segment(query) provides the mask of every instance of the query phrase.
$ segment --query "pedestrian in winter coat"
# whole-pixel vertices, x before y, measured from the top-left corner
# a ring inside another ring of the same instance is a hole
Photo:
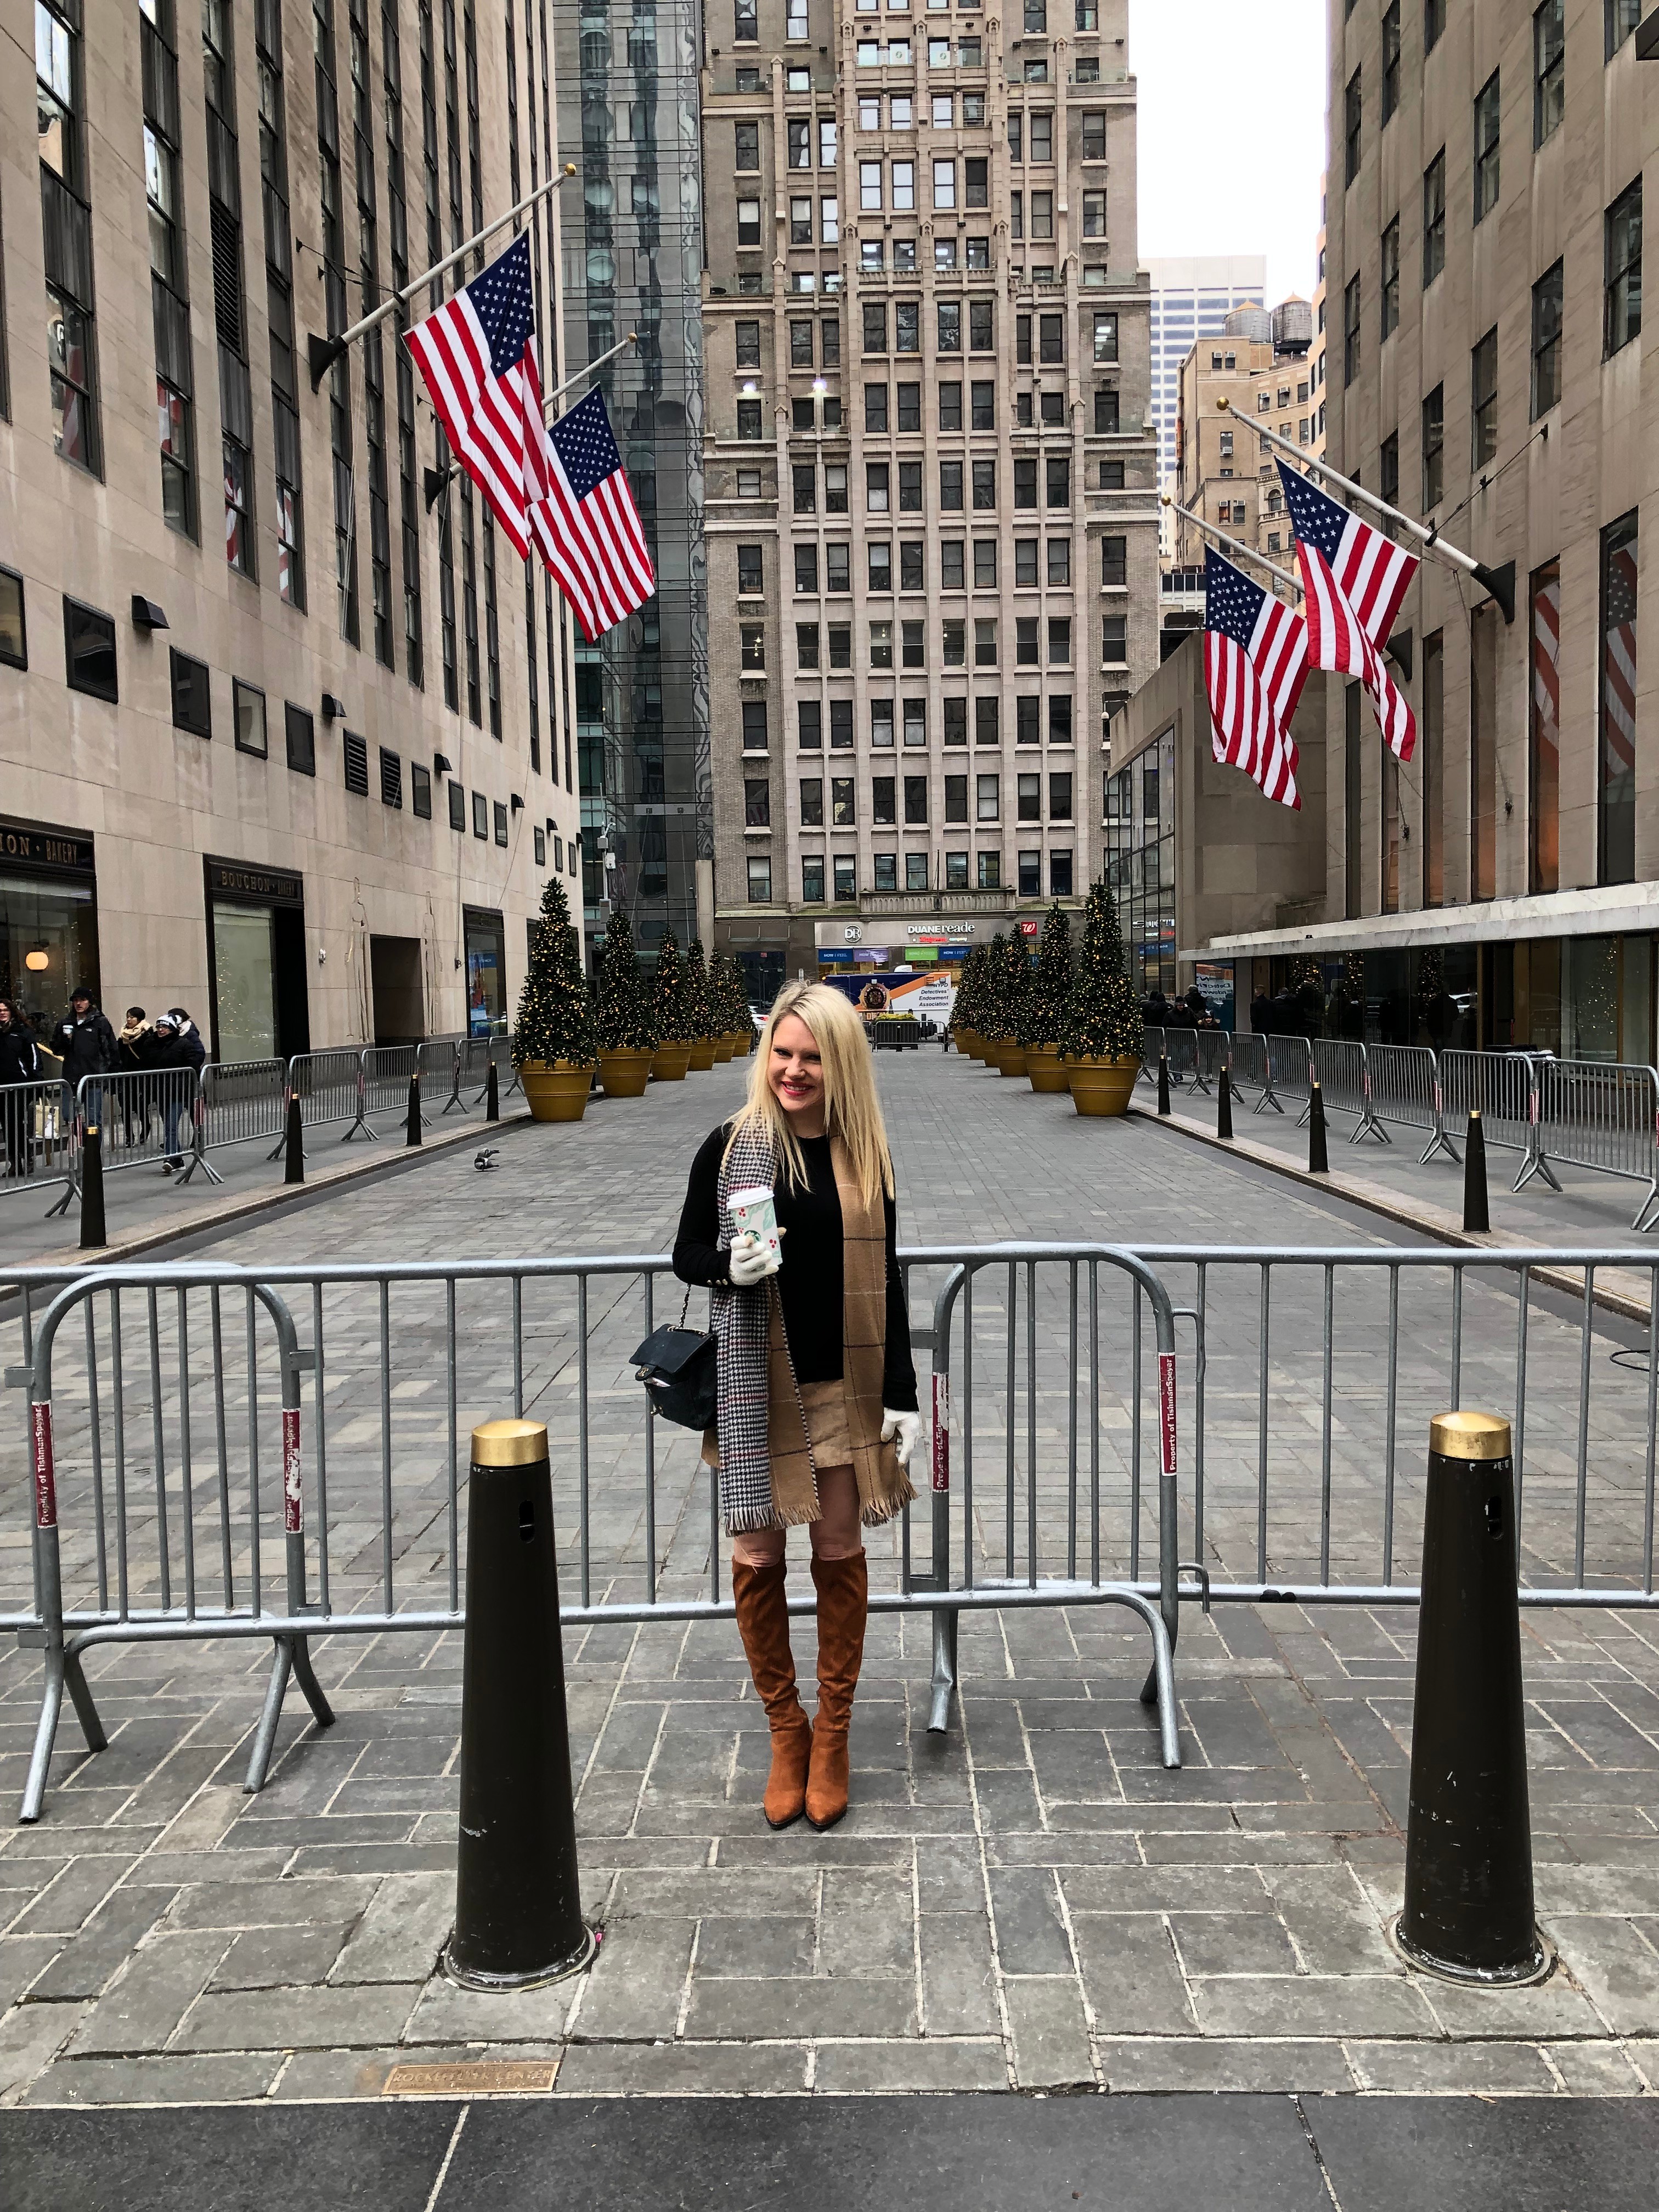
[[[204,1049],[200,1036],[187,1018],[172,1011],[156,1019],[149,1066],[161,1079],[156,1084],[163,1112],[165,1154],[162,1171],[168,1176],[184,1166],[182,1133],[194,1120],[193,1085],[183,1079],[185,1075],[194,1076],[204,1062]]]
[[[672,1264],[682,1281],[709,1286],[718,1351],[717,1419],[703,1449],[716,1465],[721,1515],[732,1542],[732,1585],[740,1636],[771,1732],[771,1765],[763,1802],[769,1825],[783,1828],[803,1814],[821,1831],[844,1815],[848,1793],[848,1731],[865,1640],[868,1576],[860,1528],[888,1522],[914,1494],[906,1468],[921,1434],[906,1298],[896,1258],[896,1212],[892,1166],[862,1024],[843,994],[824,985],[793,982],[779,994],[762,1033],[744,1109],[705,1140],[692,1167]],[[810,1724],[798,1698],[785,1589],[787,1530],[809,1523],[817,1607],[818,1706]],[[770,1188],[783,1241],[781,1261],[752,1233],[734,1237],[727,1203],[733,1192]]]
[[[40,1057],[34,1040],[20,1008],[12,1001],[0,999],[0,1126],[3,1127],[5,1155],[8,1171],[15,1176],[25,1172],[30,1133],[31,1103],[21,1095],[21,1087],[40,1079]],[[6,1089],[18,1090],[19,1095],[9,1100],[4,1095]]]
[[[125,1077],[134,1079],[119,1085],[126,1146],[142,1146],[148,1134],[153,1100],[153,1087],[137,1079],[148,1066],[155,1037],[143,1006],[129,1006],[125,1024],[116,1036],[119,1073]]]
[[[61,1072],[64,1090],[64,1111],[66,1122],[77,1112],[78,1084],[86,1077],[112,1073],[118,1067],[118,1049],[112,1028],[88,989],[82,987],[72,993],[70,1013],[54,1026],[48,1046],[62,1064]],[[95,1086],[87,1096],[89,1119],[101,1122],[102,1090]]]

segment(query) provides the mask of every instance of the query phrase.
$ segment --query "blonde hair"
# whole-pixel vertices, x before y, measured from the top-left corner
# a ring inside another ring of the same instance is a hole
[[[786,1188],[795,1191],[806,1182],[805,1161],[789,1116],[771,1089],[768,1078],[775,1031],[780,1022],[793,1015],[806,1024],[819,1048],[824,1090],[826,1131],[845,1146],[854,1179],[866,1205],[872,1207],[896,1190],[890,1154],[872,1066],[872,1054],[862,1021],[845,995],[829,985],[799,981],[787,985],[774,1002],[758,1041],[745,1102],[733,1122],[726,1153],[740,1132],[749,1130],[765,1137],[780,1164]]]

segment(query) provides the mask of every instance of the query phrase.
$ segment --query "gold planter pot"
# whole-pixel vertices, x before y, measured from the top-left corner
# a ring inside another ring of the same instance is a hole
[[[1068,1071],[1060,1059],[1058,1044],[1038,1045],[1025,1048],[1027,1072],[1033,1092],[1049,1094],[1065,1092],[1068,1087]]]
[[[1142,1062],[1137,1054],[1122,1054],[1114,1059],[1073,1058],[1066,1063],[1072,1094],[1078,1114],[1099,1116],[1123,1116]]]
[[[708,1072],[714,1064],[716,1041],[712,1037],[704,1037],[692,1041],[690,1047],[690,1067],[692,1072]]]
[[[670,1042],[659,1045],[652,1058],[650,1073],[653,1079],[659,1081],[680,1081],[685,1079],[690,1061],[691,1048],[690,1042]]]
[[[957,1029],[953,1033],[953,1040],[957,1050],[963,1058],[971,1060],[979,1056],[980,1041],[974,1031],[965,1029]]]
[[[714,1065],[728,1062],[732,1059],[736,1047],[736,1038],[730,1033],[722,1033],[714,1039]]]
[[[645,1093],[654,1054],[651,1048],[629,1048],[601,1050],[597,1056],[599,1075],[607,1097],[639,1097]]]
[[[1007,1038],[1001,1041],[999,1054],[1000,1073],[1006,1077],[1024,1077],[1027,1072],[1026,1052],[1016,1039]]]
[[[533,1121],[559,1122],[581,1120],[590,1093],[593,1064],[559,1060],[552,1063],[528,1060],[520,1066],[520,1083]]]

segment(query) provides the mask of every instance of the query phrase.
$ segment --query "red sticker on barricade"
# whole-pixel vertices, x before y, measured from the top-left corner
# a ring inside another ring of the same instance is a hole
[[[1158,1357],[1161,1470],[1164,1476],[1173,1476],[1176,1472],[1176,1360],[1174,1353],[1160,1353]]]
[[[932,1490],[937,1493],[948,1492],[950,1486],[948,1377],[937,1372],[933,1378]]]
[[[301,1417],[299,1408],[284,1408],[282,1413],[284,1516],[286,1532],[291,1534],[302,1533],[303,1521],[301,1467]]]
[[[51,1403],[33,1402],[31,1406],[31,1424],[37,1528],[56,1528],[58,1519]]]

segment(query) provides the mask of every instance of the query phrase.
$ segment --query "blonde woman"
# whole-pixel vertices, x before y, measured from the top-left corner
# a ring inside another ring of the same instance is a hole
[[[867,1576],[861,1528],[886,1522],[915,1494],[905,1470],[921,1432],[906,1300],[896,1257],[895,1180],[862,1022],[847,998],[829,986],[796,982],[780,993],[761,1036],[744,1107],[702,1144],[692,1167],[672,1264],[683,1281],[710,1286],[718,1349],[718,1422],[703,1453],[717,1468],[722,1519],[732,1542],[732,1583],[740,1635],[770,1729],[772,1759],[763,1808],[775,1830],[805,1816],[817,1830],[830,1827],[846,1814],[848,1790],[848,1731],[866,1634]],[[787,1529],[803,1522],[810,1528],[818,1630],[818,1707],[810,1724],[797,1694],[785,1589]],[[783,1257],[775,1262],[752,1233],[732,1242],[728,1194],[762,1185],[774,1188]]]

